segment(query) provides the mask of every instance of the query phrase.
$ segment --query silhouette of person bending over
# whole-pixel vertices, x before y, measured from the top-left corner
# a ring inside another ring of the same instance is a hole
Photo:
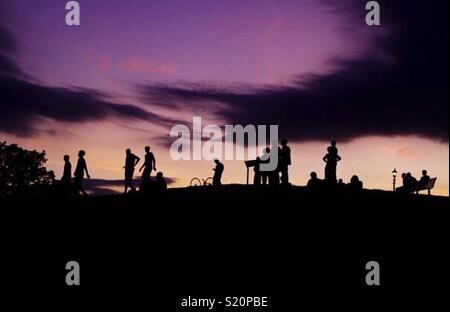
[[[326,162],[325,171],[325,179],[328,183],[335,184],[336,184],[336,172],[337,162],[341,160],[341,157],[337,154],[336,153],[337,149],[330,145],[327,149],[327,154],[323,157],[323,161]]]
[[[135,189],[132,182],[133,177],[134,173],[135,167],[140,160],[140,158],[132,153],[130,149],[126,149],[126,153],[125,166],[122,168],[125,169],[125,186],[124,193],[127,193],[128,187],[130,187],[130,189],[134,191]]]
[[[68,155],[64,155],[63,160],[64,158],[64,166],[63,175],[61,179],[61,182],[65,185],[70,185],[72,176],[72,166],[70,162],[70,156]]]
[[[216,167],[212,170],[214,170],[213,181],[213,185],[216,186],[220,186],[221,184],[221,180],[222,174],[224,170],[224,165],[217,159],[214,160]]]
[[[289,146],[287,146],[288,141],[286,139],[282,139],[280,143],[281,147],[279,151],[279,169],[281,174],[280,181],[281,179],[281,184],[289,184],[288,170],[288,166],[291,165],[291,151]]]
[[[84,158],[85,154],[86,154],[84,150],[80,150],[78,154],[78,159],[76,168],[74,174],[74,183],[75,195],[79,195],[80,191],[85,197],[87,195],[82,186],[82,182],[84,177],[84,173],[86,173],[87,178],[90,179],[90,174],[89,176],[88,170],[85,159]]]
[[[144,169],[142,175],[142,182],[146,182],[151,180],[151,173],[153,169],[156,171],[156,161],[154,155],[150,150],[150,146],[146,146],[145,149],[146,154],[145,155],[145,159],[143,165],[140,167],[139,172],[141,172],[143,168]]]

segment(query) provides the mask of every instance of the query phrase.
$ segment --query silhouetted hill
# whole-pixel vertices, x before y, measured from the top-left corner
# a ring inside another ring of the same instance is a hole
[[[286,281],[303,285],[310,291],[326,288],[334,293],[335,285],[348,289],[364,285],[365,263],[371,260],[379,261],[383,271],[383,283],[393,289],[409,287],[413,289],[417,280],[423,285],[430,285],[446,265],[449,198],[423,195],[407,195],[375,190],[364,190],[360,193],[342,192],[310,192],[305,187],[269,188],[239,185],[226,185],[220,188],[204,187],[169,189],[165,193],[144,195],[138,194],[103,196],[68,200],[58,199],[28,202],[2,202],[1,218],[7,221],[4,237],[14,236],[14,240],[6,240],[7,258],[20,253],[25,268],[29,259],[38,259],[42,269],[39,279],[51,284],[58,282],[65,263],[69,258],[81,259],[85,284],[117,291],[117,285],[129,287],[148,282],[158,286],[159,291],[166,294],[206,292],[210,289],[236,293],[249,291],[282,294],[283,304],[295,306],[296,292]],[[27,271],[10,271],[14,278],[27,278]],[[12,263],[17,265],[17,258]]]

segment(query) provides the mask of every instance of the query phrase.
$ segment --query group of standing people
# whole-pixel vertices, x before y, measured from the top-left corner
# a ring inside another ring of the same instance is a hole
[[[270,163],[270,153],[271,151],[269,147],[267,147],[263,150],[263,154],[261,157],[257,157],[255,166],[254,167],[254,185],[276,185],[280,184],[287,185],[289,184],[289,177],[288,170],[290,165],[292,164],[291,159],[291,148],[287,145],[288,141],[287,139],[282,139],[278,148],[278,164],[276,169],[271,171],[261,171],[261,164]]]
[[[292,164],[291,159],[291,150],[286,139],[282,139],[278,148],[278,165],[276,169],[272,171],[260,171],[260,164],[266,163],[270,163],[270,148],[268,147],[264,149],[262,156],[257,158],[254,168],[254,185],[266,185],[289,184],[289,177],[288,170],[290,165]],[[326,163],[325,168],[325,182],[332,184],[336,184],[337,182],[336,172],[337,168],[337,163],[342,159],[338,154],[338,150],[336,146],[336,141],[332,140],[330,145],[327,149],[327,154],[323,157],[323,161]]]
[[[73,185],[72,189],[72,166],[70,160],[70,156],[65,154],[63,158],[64,160],[64,168],[62,177],[61,182],[65,190],[69,192],[73,189],[74,195],[87,195],[86,191],[83,189],[82,182],[84,178],[84,174],[86,173],[87,178],[90,179],[90,177],[87,166],[86,161],[84,157],[86,154],[84,150],[80,150],[78,153],[78,159],[74,174]]]
[[[86,196],[87,194],[82,185],[85,173],[90,180],[90,177],[85,158],[86,153],[83,149],[78,152],[78,159],[76,168],[74,172],[74,177],[72,182],[72,167],[69,154],[64,156],[64,166],[63,175],[61,179],[61,183],[66,191],[72,193],[73,190],[74,195],[82,195]],[[143,190],[149,188],[151,183],[151,174],[154,169],[156,172],[156,160],[154,155],[151,151],[150,146],[145,146],[145,160],[139,170],[142,173],[140,189]],[[141,158],[132,153],[131,149],[127,148],[126,151],[125,164],[123,168],[125,170],[124,193],[127,193],[130,188],[131,192],[136,190],[133,184],[133,180],[135,169]],[[164,179],[162,172],[158,172],[156,175],[156,180],[153,186],[157,187],[159,189],[166,189],[167,185]]]
[[[135,186],[134,188],[133,181],[134,173],[136,165],[140,162],[140,158],[131,152],[131,149],[127,148],[126,151],[125,166],[122,168],[125,169],[125,186],[124,193],[127,193],[129,188],[133,191],[135,191]],[[145,146],[145,158],[143,163],[139,170],[142,174],[141,178],[142,180],[141,184],[141,188],[147,186],[151,181],[151,173],[154,169],[156,172],[156,160],[151,150],[150,146]],[[157,173],[157,180],[162,177],[162,173]]]

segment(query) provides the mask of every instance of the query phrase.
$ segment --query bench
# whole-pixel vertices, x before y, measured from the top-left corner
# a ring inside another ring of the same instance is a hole
[[[419,191],[424,190],[428,190],[428,195],[431,195],[431,189],[433,189],[435,185],[435,183],[437,179],[435,176],[435,178],[431,178],[425,187],[422,187],[415,191],[418,195]]]

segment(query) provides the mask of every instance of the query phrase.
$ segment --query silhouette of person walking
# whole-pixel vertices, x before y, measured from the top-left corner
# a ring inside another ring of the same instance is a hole
[[[222,174],[224,170],[224,165],[217,159],[214,160],[216,167],[212,170],[214,170],[213,181],[213,185],[216,186],[220,186],[221,184],[221,180]]]
[[[130,149],[128,149],[130,148],[126,149],[126,153],[125,166],[122,168],[125,169],[125,186],[124,193],[127,193],[128,188],[129,188],[134,191],[135,189],[132,182],[133,177],[134,173],[135,167],[140,160],[140,158],[132,153]]]
[[[336,174],[337,162],[341,160],[341,158],[337,153],[337,148],[333,147],[334,146],[330,146],[326,149],[328,153],[323,157],[323,161],[326,162],[325,171],[325,178],[326,182],[333,184],[336,184]]]
[[[63,160],[64,158],[64,164],[63,175],[61,179],[61,182],[65,185],[70,185],[72,176],[72,166],[70,162],[70,156],[68,155],[64,155]]]
[[[90,179],[90,174],[89,176],[88,170],[85,159],[84,158],[85,154],[86,154],[84,150],[80,150],[78,153],[78,159],[76,168],[74,174],[74,185],[75,195],[79,195],[80,191],[84,196],[87,196],[87,194],[83,188],[82,186],[82,182],[84,177],[84,173],[86,173],[87,178]]]
[[[288,166],[291,165],[291,151],[289,146],[287,146],[288,141],[286,139],[282,139],[280,143],[281,144],[281,148],[279,150],[279,169],[281,174],[280,181],[281,179],[281,184],[289,184],[288,170]]]
[[[140,167],[139,172],[141,172],[143,168],[144,169],[142,175],[142,182],[147,182],[151,180],[151,173],[153,169],[156,171],[156,161],[154,155],[150,150],[150,146],[146,146],[145,149],[146,154],[145,155],[145,159],[143,165]]]

